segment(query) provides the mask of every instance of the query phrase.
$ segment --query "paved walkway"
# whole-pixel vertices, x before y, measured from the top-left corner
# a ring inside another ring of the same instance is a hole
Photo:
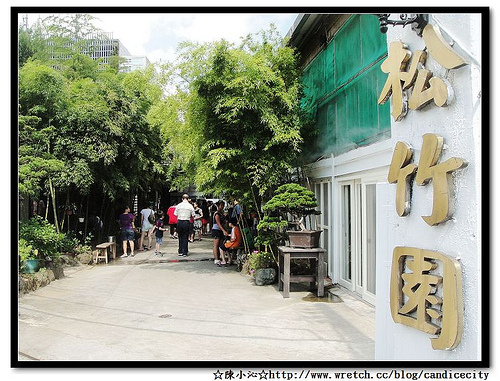
[[[236,271],[235,266],[223,268],[214,265],[211,252],[212,239],[208,238],[189,244],[190,254],[186,259],[176,256],[177,241],[166,238],[162,247],[166,253],[163,257],[154,256],[154,250],[139,253],[133,258],[117,259],[109,263],[65,269],[65,277],[19,299],[19,360],[147,361],[221,361],[258,361],[299,360],[303,361],[374,360],[374,309],[341,289],[330,289],[327,298],[318,299],[308,290],[306,284],[292,284],[290,299],[283,298],[276,285],[256,286],[250,276]]]

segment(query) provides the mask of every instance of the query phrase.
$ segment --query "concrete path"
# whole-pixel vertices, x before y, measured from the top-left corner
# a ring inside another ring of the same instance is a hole
[[[220,360],[258,361],[299,360],[303,361],[374,360],[374,324],[375,310],[342,289],[330,289],[328,298],[317,299],[308,289],[307,284],[292,284],[290,298],[284,299],[277,285],[256,286],[250,276],[236,271],[235,266],[223,268],[213,265],[211,249],[212,240],[208,237],[199,242],[189,243],[190,255],[186,258],[177,257],[177,241],[165,237],[163,245],[164,257],[154,256],[154,250],[139,253],[133,258],[117,259],[109,263],[65,269],[65,277],[19,299],[19,360],[105,361],[205,361]]]

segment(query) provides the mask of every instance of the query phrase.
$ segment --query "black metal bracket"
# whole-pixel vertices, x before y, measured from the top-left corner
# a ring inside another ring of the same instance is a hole
[[[417,32],[417,35],[421,36],[424,28],[428,23],[428,14],[399,14],[400,20],[393,20],[389,19],[390,14],[374,14],[379,18],[380,29],[381,33],[386,33],[388,29],[387,25],[391,25],[393,26],[400,25],[404,27],[407,25],[411,25],[413,31]]]

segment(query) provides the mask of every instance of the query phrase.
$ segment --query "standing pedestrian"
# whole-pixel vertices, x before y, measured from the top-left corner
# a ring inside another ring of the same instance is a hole
[[[209,208],[206,200],[203,200],[201,205],[202,213],[202,235],[207,235],[210,233],[209,230],[209,216],[210,218]]]
[[[160,246],[162,245],[163,241],[163,234],[167,229],[166,227],[165,229],[164,218],[165,216],[163,212],[159,210],[158,214],[158,218],[155,224],[154,230],[155,232],[156,240],[155,255],[159,255],[163,253],[160,252]]]
[[[124,258],[128,257],[127,250],[127,242],[129,243],[132,257],[134,256],[134,245],[135,231],[136,229],[134,224],[135,216],[134,214],[130,213],[130,209],[129,206],[126,206],[123,213],[119,216],[120,223],[121,235],[123,247],[123,254],[119,257]]]
[[[177,216],[177,231],[179,243],[178,255],[184,257],[188,255],[188,243],[190,231],[190,219],[195,215],[193,207],[189,201],[189,197],[186,193],[182,197],[182,202],[177,205],[174,212],[174,215]]]
[[[199,206],[197,202],[195,202],[194,205],[195,216],[194,218],[193,229],[194,231],[192,240],[194,240],[194,236],[197,235],[198,237],[197,241],[201,241],[202,233],[202,224],[203,212],[201,208]]]
[[[176,206],[177,206],[177,202],[174,202],[168,209],[167,211],[169,227],[170,227],[170,238],[173,239],[177,238],[177,216],[174,214]]]
[[[225,205],[224,201],[220,200],[216,203],[217,209],[213,216],[212,234],[213,240],[213,249],[214,265],[220,265],[219,254],[219,248],[220,244],[224,238],[224,237],[229,235],[229,234],[224,227],[224,217],[222,213]]]
[[[139,251],[144,251],[144,239],[146,235],[148,238],[148,246],[145,248],[148,250],[152,248],[152,236],[154,225],[156,219],[152,208],[154,204],[150,202],[148,207],[143,208],[140,213],[141,225],[141,233],[139,245]]]

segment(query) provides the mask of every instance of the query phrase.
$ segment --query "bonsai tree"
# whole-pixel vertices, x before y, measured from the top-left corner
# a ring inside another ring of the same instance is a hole
[[[304,224],[304,220],[306,216],[314,215],[318,215],[322,212],[316,210],[317,204],[314,192],[308,190],[304,187],[295,183],[291,183],[280,186],[276,191],[275,194],[266,204],[263,208],[264,211],[271,213],[277,213],[282,221],[288,221],[288,213],[292,216],[293,220],[290,224],[295,225],[295,230],[299,230],[303,231],[307,230]]]

